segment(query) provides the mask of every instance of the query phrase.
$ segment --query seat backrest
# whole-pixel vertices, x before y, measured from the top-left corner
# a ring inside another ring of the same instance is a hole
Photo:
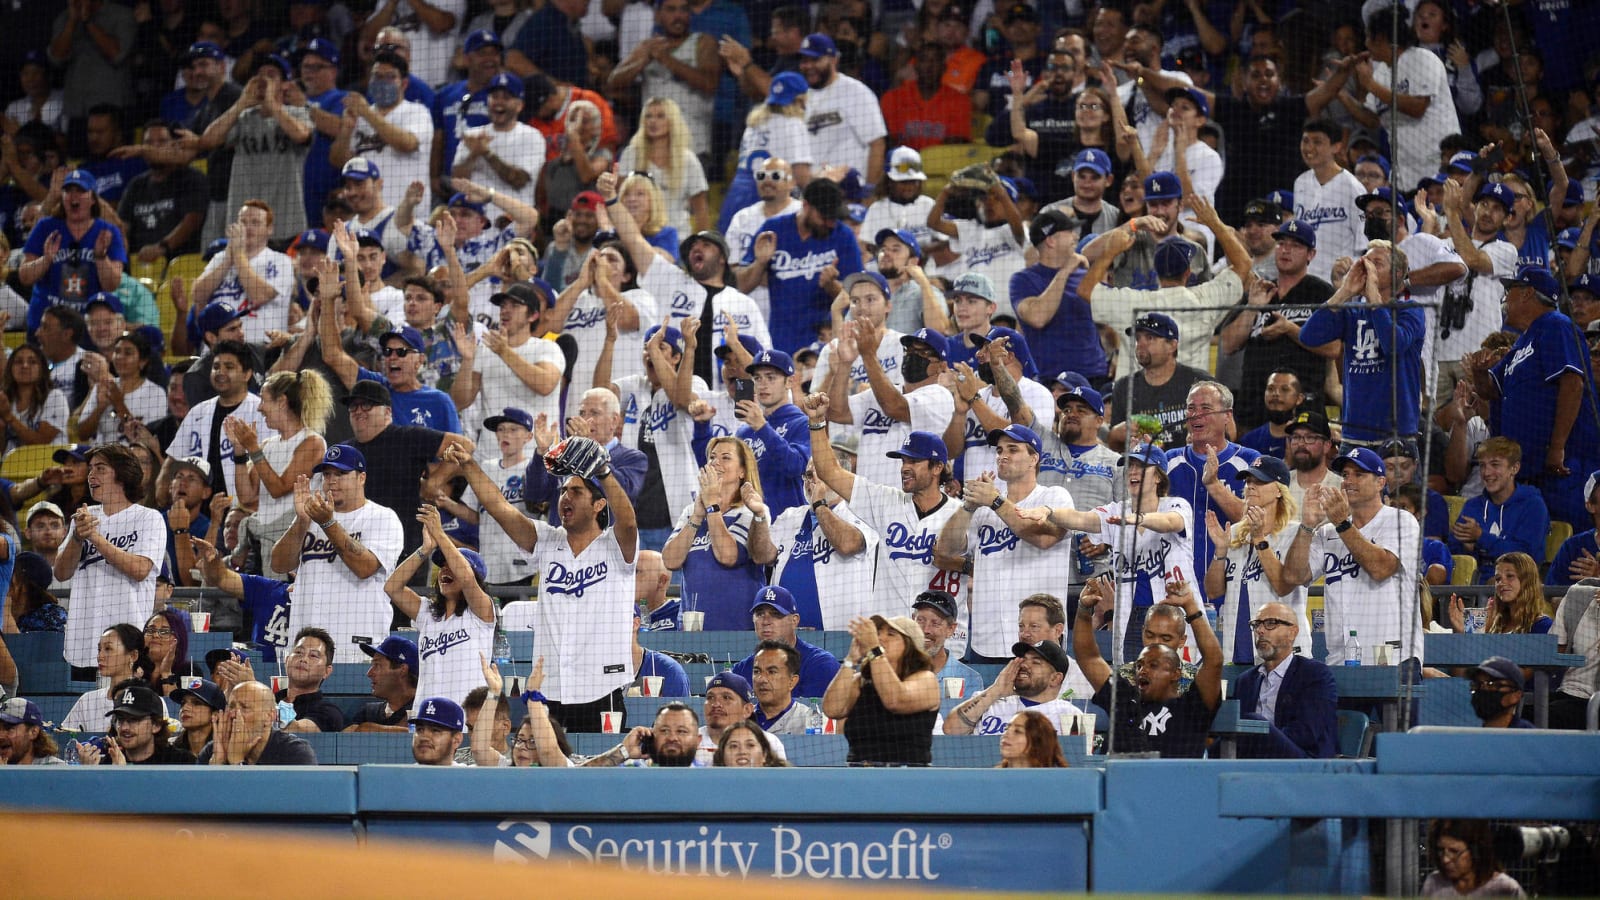
[[[1458,586],[1472,585],[1476,583],[1478,564],[1477,559],[1471,555],[1457,554],[1452,556],[1454,567],[1450,584]]]
[[[1356,710],[1337,710],[1337,721],[1338,748],[1340,757],[1361,758],[1369,755],[1369,748],[1368,734],[1371,723],[1367,714]]]
[[[1572,537],[1574,530],[1572,525],[1566,522],[1552,520],[1550,524],[1545,546],[1545,559],[1547,563],[1554,560],[1557,553],[1563,544]]]

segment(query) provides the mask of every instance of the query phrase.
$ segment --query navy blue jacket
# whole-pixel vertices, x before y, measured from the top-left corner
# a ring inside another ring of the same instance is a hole
[[[528,511],[537,514],[539,504],[548,504],[547,521],[554,526],[560,526],[557,502],[562,482],[549,473],[540,454],[534,453],[526,468],[524,488],[524,503]],[[625,446],[617,439],[609,448],[612,471],[618,482],[631,501],[637,504],[639,494],[643,487],[649,459],[644,452]]]
[[[1331,671],[1323,662],[1298,655],[1290,665],[1276,699],[1273,727],[1307,758],[1331,758],[1337,755],[1337,690]],[[1235,681],[1234,696],[1239,700],[1241,716],[1255,715],[1263,677],[1260,667],[1253,667]]]

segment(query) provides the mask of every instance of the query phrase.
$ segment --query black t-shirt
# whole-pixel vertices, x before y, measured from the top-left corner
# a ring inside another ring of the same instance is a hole
[[[193,765],[196,761],[196,757],[187,749],[174,744],[158,744],[154,753],[148,758],[140,761],[128,760],[129,765]]]
[[[206,214],[208,205],[206,176],[191,167],[181,167],[162,180],[156,180],[154,172],[146,172],[134,178],[124,191],[118,205],[118,213],[127,227],[126,239],[130,256],[146,245],[157,243],[178,226],[184,217],[191,213]],[[200,252],[200,229],[196,229],[185,243],[169,248],[172,255]]]
[[[1264,391],[1270,373],[1281,369],[1294,371],[1307,395],[1306,408],[1321,408],[1326,368],[1325,360],[1288,337],[1268,341],[1258,335],[1267,314],[1257,312],[1251,335],[1243,347],[1241,387],[1235,394],[1235,416],[1241,430],[1250,430],[1265,421]],[[1328,282],[1308,274],[1283,297],[1275,299],[1269,306],[1323,304],[1335,290]],[[1273,309],[1287,319],[1301,325],[1310,317],[1311,309]]]
[[[1263,109],[1256,109],[1247,101],[1219,94],[1214,103],[1211,117],[1228,139],[1228,166],[1216,193],[1217,210],[1224,222],[1239,222],[1247,203],[1277,189],[1292,189],[1295,179],[1305,168],[1298,150],[1302,127],[1308,116],[1304,96],[1281,96]]]
[[[366,498],[370,501],[393,510],[399,518],[403,528],[405,540],[403,554],[413,552],[421,543],[421,525],[415,520],[420,508],[420,481],[426,474],[429,463],[436,458],[445,434],[427,427],[391,425],[369,442],[352,441],[353,446],[362,452],[367,462]]]
[[[294,735],[275,731],[269,737],[261,755],[255,765],[318,765],[315,752],[308,742]],[[207,765],[211,761],[214,744],[208,744],[198,758],[199,765]]]
[[[315,723],[322,732],[329,733],[342,731],[345,724],[342,710],[335,704],[327,699],[321,691],[300,695],[294,699],[293,704],[297,719],[305,719]],[[286,690],[276,692],[275,699],[280,702],[288,699]]]
[[[365,703],[346,725],[374,724],[384,726],[397,726],[406,725],[409,719],[409,705],[404,705],[390,712],[386,712],[387,706],[386,701],[380,699]]]
[[[1159,752],[1163,758],[1198,758],[1203,755],[1206,740],[1215,711],[1207,708],[1194,686],[1173,700],[1150,702],[1139,701],[1137,688],[1124,681],[1118,688],[1114,711],[1110,696],[1112,683],[1110,679],[1095,694],[1092,702],[1103,709],[1112,710],[1113,726],[1108,752]]]
[[[1163,430],[1154,440],[1164,448],[1170,449],[1181,446],[1187,441],[1186,415],[1185,410],[1188,393],[1193,384],[1211,378],[1206,372],[1179,363],[1173,375],[1165,384],[1155,388],[1149,385],[1142,370],[1117,380],[1113,387],[1113,395],[1106,400],[1114,406],[1114,419],[1109,423],[1113,426],[1127,422],[1130,408],[1125,401],[1129,378],[1133,378],[1133,398],[1131,408],[1133,414],[1154,416],[1162,422]]]

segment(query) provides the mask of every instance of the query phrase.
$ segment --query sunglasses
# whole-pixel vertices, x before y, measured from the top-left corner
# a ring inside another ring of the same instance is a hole
[[[779,170],[765,170],[754,173],[754,179],[758,182],[768,181],[779,182],[784,180],[789,177],[788,173],[783,172]]]
[[[892,166],[891,170],[897,174],[909,174],[920,171],[918,166],[910,162],[901,162]]]
[[[386,347],[382,349],[382,356],[386,358],[393,356],[404,358],[417,351],[412,348],[406,347]]]

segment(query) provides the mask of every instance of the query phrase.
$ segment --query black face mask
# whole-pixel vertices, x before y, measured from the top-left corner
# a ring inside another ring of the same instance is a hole
[[[911,383],[920,382],[927,378],[931,362],[927,358],[915,353],[908,353],[904,355],[901,368],[904,380]]]
[[[978,377],[987,384],[994,385],[993,371],[992,366],[988,363],[980,363],[976,370]]]
[[[1487,721],[1504,713],[1505,709],[1504,699],[1505,693],[1490,690],[1476,689],[1471,692],[1470,700],[1473,711],[1480,720]]]
[[[1279,410],[1266,409],[1266,418],[1271,424],[1284,425],[1296,417],[1297,411],[1293,409]]]
[[[1365,221],[1364,232],[1365,237],[1370,240],[1391,240],[1391,235],[1390,223],[1384,220],[1368,216]]]

